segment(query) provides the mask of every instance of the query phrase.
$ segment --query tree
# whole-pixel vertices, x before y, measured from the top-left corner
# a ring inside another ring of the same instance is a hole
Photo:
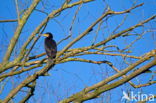
[[[149,15],[145,10],[145,17],[140,11],[147,8],[149,3],[145,1],[142,3],[134,1],[135,2],[124,2],[124,4],[128,3],[126,7],[122,7],[119,2],[118,7],[113,4],[116,2],[101,0],[97,1],[91,0],[84,0],[48,1],[35,0],[31,1],[21,1],[15,0],[15,4],[17,16],[17,19],[5,20],[0,20],[0,24],[11,23],[7,25],[16,25],[15,31],[8,30],[6,34],[9,34],[10,42],[8,42],[8,46],[6,46],[7,40],[2,39],[3,50],[1,57],[4,55],[0,64],[0,76],[2,96],[7,95],[0,100],[4,103],[11,101],[23,103],[27,101],[31,102],[33,97],[34,96],[39,95],[40,91],[44,91],[40,88],[38,92],[35,88],[39,88],[39,83],[43,84],[42,78],[58,78],[52,73],[47,74],[47,72],[54,71],[55,67],[60,64],[61,67],[63,62],[69,64],[63,68],[68,68],[69,65],[72,69],[79,68],[87,69],[84,65],[91,67],[95,67],[97,72],[102,69],[106,69],[102,73],[104,77],[99,79],[100,74],[98,74],[98,81],[92,81],[85,86],[83,84],[83,89],[80,87],[73,87],[75,88],[79,88],[79,92],[74,91],[66,96],[62,96],[57,100],[49,100],[53,102],[68,103],[70,102],[81,103],[88,100],[93,100],[94,101],[98,98],[102,98],[102,95],[108,91],[117,89],[117,88],[122,88],[123,84],[128,85],[130,84],[131,88],[137,89],[139,92],[139,89],[145,87],[150,89],[152,85],[155,85],[154,77],[153,73],[155,73],[154,67],[156,64],[156,50],[154,49],[155,37],[155,23],[154,21],[156,16],[151,10]],[[43,42],[41,39],[43,33],[47,31],[54,31],[54,39],[57,39],[57,42],[59,50],[55,59],[54,58],[54,63],[47,64],[47,57],[46,57],[42,46]],[[1,26],[3,35],[8,28],[3,29],[4,24]],[[148,101],[149,97],[139,101]],[[138,85],[135,78],[140,78]],[[61,86],[65,83],[60,79]],[[73,74],[79,78],[80,78],[78,74]],[[78,61],[74,65],[73,61]],[[10,84],[12,81],[16,85]],[[49,91],[53,87],[48,87]],[[68,78],[69,81],[73,79],[72,78]],[[145,73],[149,71],[149,75]],[[81,82],[86,79],[84,77]],[[7,88],[9,88],[7,92],[5,92]],[[78,81],[71,84],[78,83]],[[54,92],[52,96],[56,95]],[[105,99],[100,101],[107,101]],[[149,45],[146,45],[147,41]],[[77,68],[75,65],[79,65]],[[145,79],[142,82],[141,79]],[[70,87],[70,84],[66,84]],[[63,76],[64,79],[66,76]],[[61,91],[63,95],[63,91]]]

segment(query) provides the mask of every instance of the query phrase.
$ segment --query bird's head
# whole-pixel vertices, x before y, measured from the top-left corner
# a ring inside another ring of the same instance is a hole
[[[48,38],[53,38],[53,37],[52,33],[48,32],[42,35]]]

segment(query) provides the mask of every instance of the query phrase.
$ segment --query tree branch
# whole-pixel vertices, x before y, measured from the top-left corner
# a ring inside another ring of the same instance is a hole
[[[32,4],[28,9],[29,10],[25,11],[24,15],[22,17],[16,30],[12,39],[11,40],[8,48],[4,58],[3,59],[3,63],[6,64],[9,59],[12,52],[17,42],[23,27],[24,27],[25,24],[30,15],[33,11],[34,9],[40,1],[41,0],[34,0]]]

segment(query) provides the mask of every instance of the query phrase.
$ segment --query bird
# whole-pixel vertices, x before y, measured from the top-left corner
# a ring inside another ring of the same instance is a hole
[[[47,62],[53,62],[53,59],[55,59],[57,52],[57,46],[56,42],[53,38],[53,34],[49,32],[46,33],[42,35],[46,37],[44,41],[44,45],[46,53],[47,57],[48,55],[48,59],[49,61]]]

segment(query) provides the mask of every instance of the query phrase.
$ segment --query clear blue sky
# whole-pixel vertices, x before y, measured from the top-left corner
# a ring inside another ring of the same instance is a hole
[[[39,102],[36,103],[56,103],[57,100],[61,100],[66,97],[83,89],[84,87],[92,85],[115,73],[111,68],[104,64],[100,65],[84,63],[76,62],[68,62],[70,63],[59,64],[54,67],[54,69],[49,72],[52,75],[48,77],[40,77],[37,81],[37,86],[34,97],[30,99],[29,103],[34,103],[35,100]],[[72,34],[73,32],[72,38],[64,42],[58,46],[58,50],[60,50],[81,33],[93,22],[99,17],[100,17],[104,10],[106,6],[102,0],[97,0],[91,3],[85,4],[84,3],[78,14],[77,18],[73,27]],[[61,13],[59,17],[57,17],[49,22],[44,32],[51,32],[54,34],[54,38],[57,42],[69,34],[69,28],[76,10],[78,6],[71,8],[66,10]],[[156,10],[155,8],[156,4],[156,0],[136,0],[138,5],[140,3],[145,3],[144,6],[138,8],[132,11],[128,16],[124,24],[117,32],[118,32],[135,24],[142,20],[146,19],[152,15],[156,14]],[[21,46],[26,39],[41,22],[47,15],[35,11],[31,16],[26,24],[21,36],[18,44],[16,47],[13,57],[17,55],[18,53],[17,49]],[[133,51],[133,55],[139,56],[155,48],[156,48],[156,44],[155,40],[156,38],[155,34],[147,33],[143,38],[143,39],[136,42],[132,48],[129,49]],[[0,52],[0,60],[1,62],[5,52],[10,39],[12,37],[16,27],[16,23],[0,23],[0,45],[1,43]],[[102,28],[99,32],[96,42],[98,42],[106,38],[123,19],[123,15],[119,16],[114,16],[103,24]],[[0,20],[13,19],[17,18],[16,14],[16,10],[14,0],[1,0],[0,7]],[[106,0],[107,4],[109,4],[110,8],[115,11],[121,11],[130,8],[132,5],[134,0]],[[83,56],[82,58],[90,59],[99,61],[104,59],[109,60],[114,63],[115,66],[120,69],[124,69],[127,65],[123,65],[123,62],[120,57],[101,56],[103,55],[97,56],[92,55],[88,56]],[[72,48],[82,47],[91,45],[96,34],[97,25],[93,31],[79,42],[75,44]],[[103,95],[107,95],[106,94],[110,95],[111,101],[113,103],[116,101],[120,101],[122,95],[122,91],[126,86],[130,87],[129,84],[125,84],[118,88],[111,90],[111,94],[108,92]],[[131,41],[136,37],[132,36],[130,39],[124,38],[120,38],[113,41],[107,44],[118,45],[121,50]],[[44,38],[40,38],[30,55],[40,54],[44,52],[44,45],[43,47]],[[53,10],[57,9],[61,4],[61,0],[56,1],[54,0],[51,1],[49,0],[47,4],[47,8],[46,12],[50,13]],[[16,81],[21,81],[17,76],[12,78],[8,84],[7,82],[7,87],[4,91],[0,97],[0,99],[4,98],[7,94],[7,92],[11,89],[12,83],[19,83]],[[143,91],[143,93],[151,93],[156,94],[156,85],[153,85],[149,88],[144,88],[137,90],[139,91]],[[152,22],[148,23],[150,24],[145,25],[144,29],[151,28],[155,29],[156,24]],[[84,102],[87,103],[97,103],[100,99]],[[141,33],[142,29],[135,29],[135,33]],[[27,5],[21,5],[21,8],[27,8]],[[36,8],[42,10],[41,4]],[[23,76],[28,74],[23,74],[19,76],[23,79]],[[140,82],[142,80],[147,81],[143,78],[139,78]],[[129,90],[137,91],[131,88]],[[136,81],[137,79],[132,80],[137,83]],[[149,74],[144,74],[147,76]],[[21,98],[17,98],[17,100]]]

